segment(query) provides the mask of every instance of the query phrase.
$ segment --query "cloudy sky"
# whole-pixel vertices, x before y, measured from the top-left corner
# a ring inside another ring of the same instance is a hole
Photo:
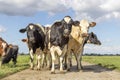
[[[85,53],[102,53],[100,54],[107,53],[120,54],[120,35],[119,37],[120,31],[120,4],[119,6],[120,0],[0,0],[0,36],[9,43],[20,45],[19,46],[20,49],[19,52],[28,52],[28,49],[25,43],[22,43],[21,40],[22,38],[26,38],[26,34],[23,34],[19,33],[19,29],[26,27],[29,23],[38,23],[42,25],[50,25],[54,23],[54,21],[59,20],[61,20],[64,16],[68,15],[72,17],[75,20],[88,19],[91,23],[91,21],[95,21],[97,24],[95,27],[90,29],[90,33],[92,31],[97,34],[98,38],[102,43],[102,45],[100,46],[93,45],[91,44],[87,44],[85,47]]]

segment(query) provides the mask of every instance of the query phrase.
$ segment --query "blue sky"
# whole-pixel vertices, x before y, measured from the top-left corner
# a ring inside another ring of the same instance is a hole
[[[21,43],[21,39],[26,38],[26,34],[23,34],[19,33],[19,29],[24,28],[30,23],[38,23],[42,25],[49,25],[53,24],[56,20],[60,20],[64,18],[63,17],[67,15],[71,16],[74,20],[77,20],[86,19],[90,21],[94,21],[98,24],[93,28],[90,28],[90,32],[92,31],[97,34],[98,38],[102,43],[102,45],[100,46],[89,44],[88,43],[85,47],[85,53],[101,53],[101,54],[105,53],[120,54],[120,35],[119,37],[120,31],[120,4],[119,6],[120,1],[116,0],[117,1],[111,0],[68,0],[11,0],[13,1],[7,0],[0,0],[0,36],[9,43],[15,44],[19,45],[19,52],[28,52],[28,49],[26,44],[22,42]]]

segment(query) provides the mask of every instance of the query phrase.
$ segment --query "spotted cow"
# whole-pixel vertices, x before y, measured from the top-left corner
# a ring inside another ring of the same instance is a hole
[[[26,33],[25,32],[27,33],[28,45],[30,56],[30,63],[31,61],[30,68],[33,69],[34,69],[33,61],[34,57],[35,56],[33,56],[36,52],[37,49],[37,54],[36,53],[37,56],[37,69],[40,70],[41,65],[40,64],[40,60],[42,56],[41,56],[43,53],[45,46],[44,44],[45,40],[45,35],[43,26],[41,25],[30,23],[26,28],[20,29],[21,34],[22,33]]]

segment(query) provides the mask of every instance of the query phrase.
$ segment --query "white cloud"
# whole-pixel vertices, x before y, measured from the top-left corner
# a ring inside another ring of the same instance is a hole
[[[53,13],[60,12],[65,10],[65,6],[64,8],[63,4],[61,4],[60,0],[11,0],[13,1],[7,0],[0,0],[0,12],[4,14],[11,15],[22,15],[29,16],[34,14],[40,11],[48,11],[48,13]]]
[[[0,33],[3,32],[7,31],[6,30],[6,28],[4,28],[4,27],[0,25]]]
[[[113,0],[105,0],[103,4],[99,6],[104,10],[107,11],[120,11],[120,4],[119,6],[120,1],[118,0],[117,1]]]
[[[33,15],[38,12],[43,11],[47,11],[49,15],[53,15],[57,13],[67,11],[68,9],[72,9],[74,11],[75,15],[75,19],[88,18],[86,19],[100,21],[113,18],[120,18],[120,4],[119,6],[120,1],[119,0],[113,1],[115,0],[11,0],[13,1],[7,0],[0,0],[0,13],[1,13],[9,15],[20,15],[29,16]]]

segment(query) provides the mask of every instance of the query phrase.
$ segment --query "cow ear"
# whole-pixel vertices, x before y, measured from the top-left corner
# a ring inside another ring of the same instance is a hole
[[[28,42],[28,39],[23,39],[20,41],[24,42]]]
[[[24,33],[26,32],[26,28],[22,29],[20,29],[19,32]]]
[[[91,22],[89,25],[89,27],[94,27],[96,24],[96,22]]]

